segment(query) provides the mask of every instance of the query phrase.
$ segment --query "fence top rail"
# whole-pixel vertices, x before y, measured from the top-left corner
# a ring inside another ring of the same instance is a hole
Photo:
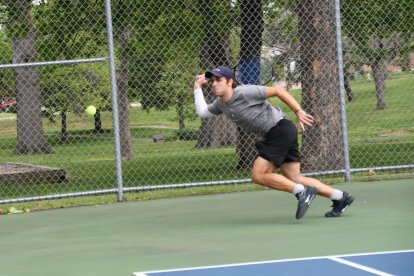
[[[25,63],[11,64],[0,64],[0,69],[7,68],[27,67],[40,66],[56,65],[71,64],[87,63],[102,62],[106,62],[108,58],[104,57],[103,57],[98,58],[81,59],[71,60],[52,61],[38,62]]]

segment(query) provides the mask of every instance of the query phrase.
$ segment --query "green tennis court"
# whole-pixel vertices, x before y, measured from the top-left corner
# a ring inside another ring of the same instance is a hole
[[[0,244],[3,255],[0,259],[0,275],[16,276],[25,275],[133,275],[134,272],[204,266],[212,266],[235,263],[359,253],[414,249],[414,215],[414,179],[374,182],[356,182],[334,185],[355,195],[356,200],[349,210],[340,218],[324,218],[324,213],[330,209],[331,202],[318,196],[302,220],[295,220],[296,199],[290,194],[271,190],[157,200],[43,211],[16,215],[0,216]]]

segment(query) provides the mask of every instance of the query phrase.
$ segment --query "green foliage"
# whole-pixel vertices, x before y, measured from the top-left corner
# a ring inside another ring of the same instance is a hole
[[[299,46],[299,40],[297,28],[296,15],[291,9],[296,6],[293,2],[289,4],[282,0],[282,3],[276,2],[278,3],[273,2],[264,6],[263,10],[265,18],[265,29],[263,36],[263,41],[265,46],[272,47],[283,45],[284,50],[289,50],[289,48],[294,46],[297,47]]]
[[[131,48],[133,49],[130,74],[131,97],[139,99],[144,109],[148,110],[153,107],[160,110],[165,110],[171,106],[186,105],[189,101],[191,88],[195,75],[201,72],[198,68],[199,50],[197,46],[200,42],[200,37],[196,33],[199,28],[199,22],[198,17],[194,15],[190,9],[184,7],[180,10],[176,10],[167,8],[159,8],[165,13],[160,13],[156,15],[158,20],[145,28],[140,35],[135,37],[131,42]]]
[[[14,90],[13,73],[13,69],[0,69],[0,84],[1,96],[7,98],[14,96]],[[12,46],[6,34],[6,30],[0,29],[0,64],[10,64],[12,61]]]
[[[38,32],[38,41],[37,39],[39,60],[68,60],[73,59],[106,56],[106,44],[105,9],[102,1],[62,0],[50,0],[46,4],[39,6],[34,9],[34,23]]]
[[[171,106],[174,106],[177,112],[176,120],[184,120],[188,118],[194,119],[197,117],[193,107],[193,84],[195,76],[202,72],[198,65],[197,49],[186,49],[189,51],[182,52],[183,47],[186,47],[186,41],[177,41],[177,43],[171,47],[168,53],[170,57],[162,69],[161,77],[159,81],[156,85],[156,92],[161,101],[154,106],[158,109],[165,109]],[[160,103],[164,103],[163,107]]]
[[[157,20],[159,15],[163,13],[166,6],[162,4],[162,1],[156,0],[115,0],[111,2],[113,14],[112,18],[113,18],[114,33],[122,33],[121,29],[127,27],[131,27],[133,31],[132,35],[134,36],[143,31],[145,32],[147,28]]]
[[[6,64],[11,62],[12,56],[12,46],[10,41],[9,41],[7,36],[4,30],[0,28],[0,54],[1,52],[0,59],[0,64]]]
[[[7,24],[8,20],[8,16],[7,11],[8,11],[7,6],[3,5],[5,4],[0,4],[0,25],[5,26],[3,25]]]
[[[365,62],[376,60],[378,58],[389,58],[394,52],[412,48],[414,41],[412,34],[414,30],[414,18],[412,15],[412,0],[407,0],[391,1],[383,0],[379,1],[375,0],[347,0],[342,2],[341,10],[342,22],[342,30],[347,39],[345,41],[349,44],[344,47],[349,51],[354,51],[363,57]]]
[[[5,111],[11,113],[16,113],[16,106],[11,106]]]
[[[87,105],[93,105],[99,109],[104,110],[108,108],[110,104],[110,100],[109,74],[106,67],[99,64],[83,64],[64,67],[60,66],[56,66],[43,68],[41,84],[42,92],[42,105],[47,108],[53,113],[59,111],[74,112],[78,114],[82,114]]]
[[[38,61],[67,60],[106,56],[106,36],[104,4],[100,1],[62,0],[51,0],[33,8],[34,22],[38,32],[37,46],[38,50]],[[70,111],[81,114],[87,105],[94,105],[101,110],[109,107],[109,76],[107,67],[100,64],[80,64],[82,65],[58,66],[51,66],[42,68],[41,82],[42,94],[42,105],[51,113],[59,111]]]
[[[18,38],[26,37],[30,30],[31,22],[31,15],[30,11],[32,5],[31,0],[19,0],[15,1],[3,1],[3,6],[1,6],[1,22],[5,25],[8,37],[17,39]]]
[[[240,1],[210,1],[208,6],[204,3],[200,10],[208,20],[211,31],[219,35],[227,34],[227,32],[240,24],[239,20],[240,8]]]

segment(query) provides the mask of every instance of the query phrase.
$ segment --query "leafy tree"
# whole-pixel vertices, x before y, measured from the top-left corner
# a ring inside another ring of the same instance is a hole
[[[38,67],[18,67],[14,68],[14,77],[16,93],[17,109],[17,144],[13,153],[20,154],[43,153],[51,153],[52,150],[46,140],[44,134],[41,112],[40,87],[40,77]],[[8,37],[12,40],[13,48],[13,54],[12,61],[16,64],[23,64],[37,61],[37,53],[35,45],[37,36],[36,29],[33,23],[31,14],[33,6],[31,0],[2,0],[1,2],[7,15],[7,19],[5,23],[5,27],[8,33]]]
[[[43,97],[43,106],[47,107],[52,112],[56,112],[60,111],[71,112],[80,115],[84,113],[85,105],[93,105],[102,110],[108,107],[110,98],[108,93],[109,89],[109,85],[108,81],[109,76],[106,68],[97,64],[80,64],[82,65],[62,66],[55,68],[49,67],[51,70],[44,70],[41,85],[48,94]]]
[[[9,98],[15,96],[15,88],[13,80],[13,69],[0,69],[0,96],[4,98]],[[0,64],[10,64],[12,60],[12,45],[7,36],[4,29],[0,29]]]
[[[123,159],[129,159],[134,157],[132,150],[128,115],[129,99],[134,98],[139,98],[144,109],[148,110],[152,107],[164,109],[168,106],[164,104],[163,97],[159,98],[157,94],[154,90],[162,75],[164,62],[163,55],[163,48],[157,47],[171,43],[168,39],[164,39],[159,34],[163,32],[164,36],[169,35],[167,31],[175,27],[179,24],[171,24],[171,15],[175,14],[179,23],[181,13],[187,9],[187,1],[178,1],[176,0],[167,2],[158,0],[121,0],[112,1],[113,13],[113,20],[115,37],[115,41],[118,51],[119,72],[117,75],[118,97],[118,105],[120,125],[121,153]]]
[[[348,44],[348,50],[359,57],[360,63],[371,65],[373,72],[376,89],[377,105],[378,110],[384,109],[388,106],[385,99],[387,72],[386,64],[397,56],[406,55],[414,49],[414,18],[412,15],[412,0],[387,1],[385,0],[344,0],[341,7],[342,23],[342,30]]]
[[[148,26],[142,26],[139,34],[135,35],[131,42],[130,53],[132,59],[130,72],[131,96],[139,99],[145,111],[154,108],[160,110],[166,109],[170,106],[171,102],[165,93],[156,89],[158,82],[162,79],[167,79],[165,65],[169,63],[169,71],[175,66],[187,71],[197,69],[195,68],[186,68],[178,61],[183,61],[183,57],[194,58],[198,59],[197,44],[201,41],[196,34],[199,23],[199,19],[193,12],[192,5],[189,6],[179,3],[183,1],[171,1],[167,4],[162,1],[158,3],[157,8],[147,8],[147,10],[154,9],[155,13],[153,17],[154,22],[148,24]],[[183,64],[193,64],[193,61],[188,61]]]
[[[143,109],[148,111],[152,108],[163,110],[180,103],[186,103],[192,93],[183,93],[184,86],[191,92],[194,76],[207,68],[228,63],[228,49],[225,38],[232,27],[227,24],[231,18],[220,16],[215,11],[228,11],[229,4],[218,1],[207,1],[201,2],[192,0],[182,1],[175,0],[167,3],[163,1],[148,1],[141,9],[144,13],[134,17],[137,21],[134,26],[134,34],[131,38],[128,49],[129,59],[129,96],[138,99],[142,105]],[[201,136],[198,146],[230,144],[223,134],[216,135],[212,134],[228,132],[228,128],[214,122],[227,120],[224,116],[202,121]],[[193,112],[187,112],[185,106],[176,106],[181,126],[182,126],[184,116],[191,116]],[[177,82],[185,81],[185,83],[168,83],[177,78]],[[166,91],[177,91],[177,93],[167,93]],[[185,76],[179,74],[183,74],[182,70],[186,71]]]
[[[105,22],[105,9],[104,4],[99,1],[65,0],[49,0],[38,6],[34,11],[35,24],[38,31],[39,38],[37,43],[39,50],[39,60],[51,61],[79,59],[84,58],[107,56],[107,46]]]
[[[185,129],[185,119],[195,119],[196,117],[193,105],[194,102],[192,88],[194,77],[201,72],[198,61],[198,53],[195,47],[192,49],[184,48],[188,46],[187,40],[185,40],[172,45],[169,51],[170,57],[163,68],[160,81],[157,83],[155,91],[165,99],[163,102],[169,106],[174,106],[176,110],[179,124],[179,129]],[[187,49],[183,53],[182,49]]]
[[[98,2],[84,1],[51,0],[44,3],[35,9],[34,16],[39,35],[38,43],[39,60],[43,61],[64,60],[71,60],[108,55],[106,48],[104,6]],[[81,115],[86,106],[93,103],[99,110],[106,109],[110,105],[109,98],[109,90],[108,74],[103,66],[95,64],[66,65],[42,67],[42,105],[51,113],[60,111],[62,116],[62,126],[61,141],[66,140],[66,112],[74,112]],[[95,116],[95,121],[100,121],[99,116]]]

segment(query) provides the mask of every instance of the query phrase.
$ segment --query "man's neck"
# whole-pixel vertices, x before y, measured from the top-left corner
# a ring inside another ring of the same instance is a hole
[[[221,98],[223,102],[227,102],[231,99],[234,94],[234,89],[232,88],[230,88]]]

